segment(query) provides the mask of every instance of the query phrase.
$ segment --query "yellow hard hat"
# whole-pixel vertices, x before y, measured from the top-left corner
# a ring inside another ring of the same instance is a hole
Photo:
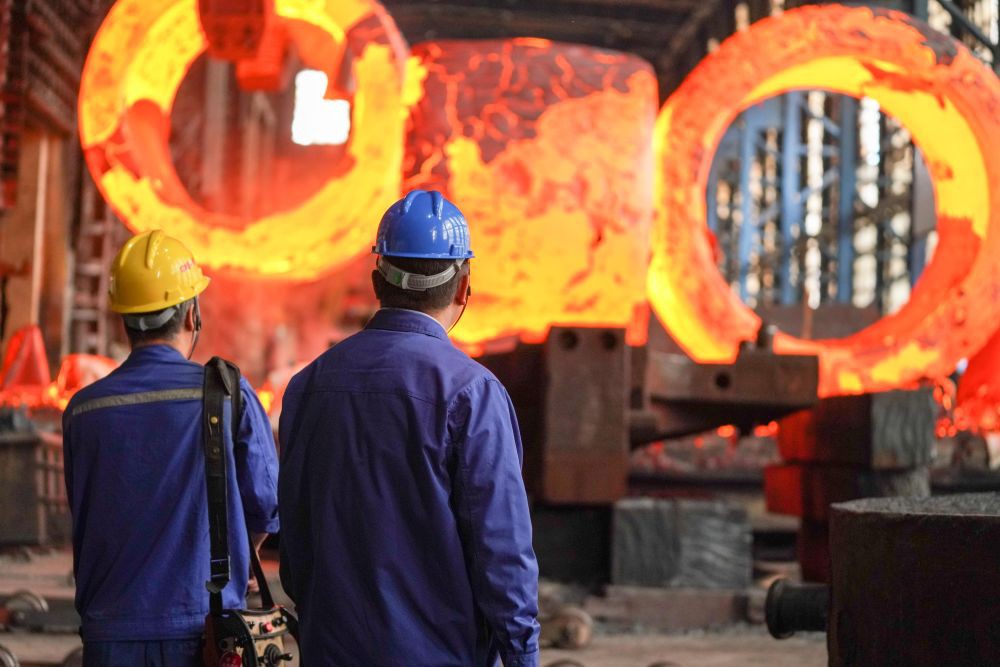
[[[111,310],[122,314],[154,312],[168,308],[193,298],[205,290],[210,281],[196,264],[193,255],[183,243],[159,230],[153,230],[135,236],[126,242],[114,260],[111,271],[109,293]]]

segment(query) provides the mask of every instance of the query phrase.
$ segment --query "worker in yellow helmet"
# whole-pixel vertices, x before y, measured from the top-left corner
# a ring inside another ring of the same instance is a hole
[[[229,527],[211,539],[203,434],[205,367],[190,360],[201,326],[198,298],[210,284],[183,243],[159,231],[150,231],[128,240],[111,265],[110,307],[122,315],[132,350],[128,359],[110,375],[75,394],[63,417],[66,486],[73,520],[74,565],[85,665],[201,665],[201,632],[210,609],[217,601],[227,609],[244,608],[250,565],[250,536],[258,546],[266,534],[277,532],[277,457],[269,419],[249,384],[240,379],[239,401],[223,412],[225,447],[224,503],[212,501],[213,521],[221,514]],[[216,559],[216,549],[228,547],[227,558]],[[204,588],[210,580],[213,601]],[[226,572],[216,572],[217,560]]]
[[[132,345],[160,338],[172,338],[179,335],[191,337],[186,354],[187,359],[193,353],[202,326],[198,297],[208,286],[210,279],[204,276],[190,251],[179,241],[157,230],[138,235],[127,241],[115,259],[112,268],[109,293],[111,310],[122,314],[127,334]]]

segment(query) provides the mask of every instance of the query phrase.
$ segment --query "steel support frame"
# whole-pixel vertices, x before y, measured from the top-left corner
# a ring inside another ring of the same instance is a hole
[[[854,237],[855,231],[854,216],[857,180],[856,178],[858,147],[857,119],[858,115],[858,101],[849,97],[844,97],[841,102],[841,130],[839,139],[840,149],[838,171],[840,185],[838,201],[837,226],[837,302],[850,303],[853,297],[854,263]],[[852,123],[848,127],[848,119]]]
[[[801,278],[796,281],[792,266],[798,264],[800,277],[804,271],[804,226],[806,201],[818,192],[824,194],[823,221],[835,228],[819,235],[821,258],[821,301],[832,297],[839,303],[853,303],[857,253],[855,246],[859,216],[878,226],[879,248],[875,255],[879,270],[876,302],[882,304],[887,279],[894,281],[904,276],[883,276],[887,258],[883,251],[892,244],[892,208],[879,205],[871,209],[859,203],[860,103],[854,98],[837,95],[822,114],[809,110],[806,91],[794,91],[747,109],[736,121],[720,143],[708,180],[707,201],[709,227],[717,234],[727,255],[723,272],[746,302],[756,295],[759,305],[772,303],[791,306],[804,298]],[[807,148],[806,122],[821,121],[827,138],[822,148],[823,172],[822,183],[808,183],[804,171]],[[775,185],[778,191],[776,201],[752,194],[750,164],[772,158],[777,162],[776,182],[769,180],[762,167],[761,191]],[[902,242],[915,244],[907,256],[906,275],[912,285],[923,269],[927,239],[910,234]],[[721,182],[727,182],[733,192],[729,217],[719,215],[717,199],[712,198]],[[891,180],[891,165],[882,163],[876,182],[880,190],[886,191]],[[747,278],[756,271],[762,278],[758,295],[750,294]],[[763,237],[772,229],[776,234],[774,250],[764,248]],[[778,129],[778,147],[766,144],[769,130]],[[888,137],[892,130],[882,119],[879,136]],[[840,196],[830,197],[824,193],[837,186]],[[773,276],[773,286],[764,287],[764,276]],[[917,204],[915,199],[910,211],[912,221]],[[886,145],[879,152],[887,156]]]
[[[782,113],[781,180],[781,212],[779,217],[781,237],[779,276],[780,303],[787,305],[795,303],[798,295],[791,279],[791,268],[794,256],[793,248],[803,223],[802,159],[804,152],[802,137],[802,110],[805,94],[801,91],[793,91],[784,96]]]
[[[719,236],[727,255],[723,271],[744,300],[751,299],[746,280],[754,270],[764,273],[774,270],[773,301],[783,304],[794,304],[804,296],[801,287],[793,282],[792,263],[798,260],[795,246],[802,240],[805,202],[813,189],[803,183],[803,117],[805,93],[797,90],[780,100],[770,100],[745,111],[720,143],[719,156],[711,170],[707,186],[709,228]],[[858,209],[858,162],[860,148],[857,127],[859,107],[857,100],[845,97],[840,100],[839,127],[839,135],[829,118],[822,118],[827,132],[837,137],[837,164],[825,174],[822,190],[838,183],[840,191],[835,210],[824,215],[824,220],[837,224],[833,246],[823,246],[823,292],[829,284],[836,284],[835,301],[850,304],[854,297],[854,277],[857,255],[855,244],[857,216],[866,216],[879,226],[878,274],[877,301],[881,302],[887,277],[881,271],[888,256],[881,256],[888,242],[891,247],[890,220],[881,220],[878,211],[864,212]],[[778,152],[778,201],[769,203],[758,202],[750,195],[751,175],[747,165],[757,158],[765,132],[781,124]],[[926,263],[927,232],[916,218],[928,213],[917,209],[933,207],[933,203],[918,201],[919,176],[915,173],[906,269],[911,285],[920,277]],[[983,45],[993,55],[993,66],[1000,74],[1000,44],[993,42],[986,29],[974,23],[966,14],[961,0],[936,0],[952,18],[953,34],[968,37]],[[717,201],[712,198],[722,180],[736,193],[730,201],[729,219],[720,219]],[[901,6],[919,19],[929,20],[929,0],[909,0]],[[760,243],[764,233],[774,223],[777,234],[775,258],[767,258]],[[739,174],[724,174],[719,166],[726,161],[741,164]],[[737,228],[732,214],[738,209],[742,221]],[[762,284],[760,297],[765,297],[766,290]],[[829,277],[830,263],[835,268]],[[880,178],[889,180],[884,171]]]
[[[938,4],[952,17],[952,35],[957,38],[967,35],[985,47],[992,54],[992,68],[1000,75],[1000,42],[994,42],[981,26],[977,25],[965,12],[960,3],[953,0],[937,0]],[[909,0],[905,6],[912,15],[921,20],[925,21],[929,20],[929,0]]]

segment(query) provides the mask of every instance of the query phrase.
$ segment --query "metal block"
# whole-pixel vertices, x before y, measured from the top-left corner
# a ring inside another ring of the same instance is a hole
[[[613,516],[611,582],[616,585],[681,588],[741,589],[750,585],[752,568],[751,529],[745,509],[729,503],[697,500],[668,500],[631,498],[616,503]]]
[[[612,511],[610,506],[544,506],[536,504],[532,509],[533,545],[539,565],[539,575],[543,580],[588,585],[604,585],[609,581],[610,563],[610,544]]]
[[[50,434],[27,432],[0,432],[0,545],[58,545],[68,542],[70,535],[70,521],[63,474],[61,437]]]
[[[811,409],[793,414],[781,420],[778,437],[779,450],[785,461],[814,462],[853,465],[882,470],[898,470],[927,465],[932,460],[935,438],[935,425],[939,410],[930,387],[911,391],[897,391],[824,399]]]
[[[764,322],[775,326],[784,333],[792,336],[816,339],[844,338],[872,325],[882,317],[880,311],[874,306],[859,308],[850,304],[838,303],[823,303],[814,309],[799,304],[787,305],[768,304],[756,308],[756,312]]]
[[[796,535],[796,555],[799,565],[802,580],[808,582],[825,583],[830,581],[830,561],[828,537],[829,531],[829,525],[827,521],[820,521],[803,518]]]
[[[766,423],[786,414],[813,405],[817,402],[818,360],[816,356],[794,355],[776,355],[764,349],[750,348],[743,350],[732,364],[700,364],[683,355],[649,351],[646,372],[646,390],[650,402],[649,412],[655,416],[656,427],[650,430],[647,418],[641,431],[637,429],[633,438],[633,443],[697,433],[726,424],[732,424],[746,430],[757,424]]]
[[[607,328],[553,327],[542,345],[521,344],[513,352],[484,356],[479,360],[499,377],[510,393],[518,416],[525,448],[525,479],[530,495],[543,502],[570,504],[610,503],[624,496],[626,490],[628,445],[628,405],[632,372],[629,348],[625,345],[624,330]]]
[[[997,605],[995,592],[1000,590],[1000,569],[996,564],[997,547],[1000,543],[1000,495],[992,493],[945,496],[923,499],[886,498],[857,501],[835,506],[831,514],[830,535],[832,575],[830,624],[828,634],[829,664],[833,667],[888,664],[927,667],[1000,664],[1000,635],[996,631]]]
[[[764,484],[767,509],[772,512],[800,517],[815,521],[827,521],[829,514],[830,504],[861,498],[892,496],[925,497],[930,495],[929,469],[925,467],[899,471],[882,471],[856,467],[797,463],[768,466],[764,472]]]

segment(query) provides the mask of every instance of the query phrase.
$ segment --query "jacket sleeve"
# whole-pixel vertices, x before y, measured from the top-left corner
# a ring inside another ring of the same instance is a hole
[[[241,379],[243,408],[238,435],[238,441],[234,446],[238,482],[248,528],[255,533],[277,533],[279,527],[277,501],[277,453],[269,420],[257,396],[245,379]]]
[[[527,498],[521,474],[522,447],[515,414],[507,392],[495,378],[488,377],[474,383],[457,397],[449,407],[449,428],[455,460],[454,501],[476,603],[500,646],[501,657],[506,667],[534,667],[539,661],[537,610],[538,567],[533,550],[531,524]]]

